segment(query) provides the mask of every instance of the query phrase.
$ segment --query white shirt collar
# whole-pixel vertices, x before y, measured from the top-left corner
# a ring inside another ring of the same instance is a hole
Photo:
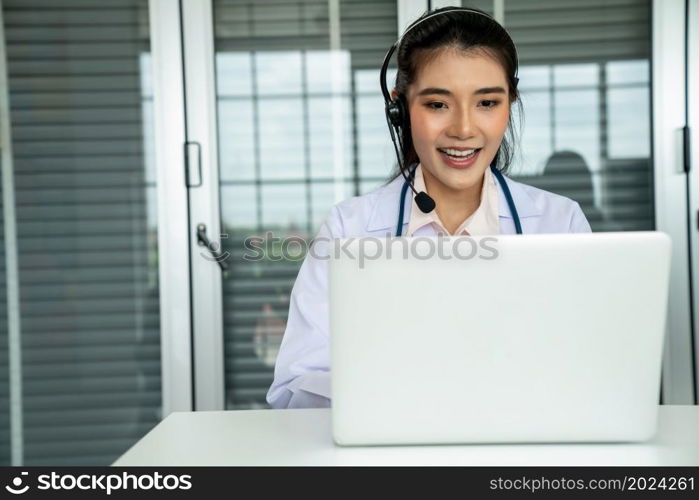
[[[498,193],[497,182],[488,167],[484,174],[480,203],[476,211],[463,221],[453,235],[460,235],[464,234],[476,236],[483,235],[500,234],[498,207]],[[427,214],[421,211],[413,198],[412,202],[407,233],[408,236],[413,236],[416,231],[425,225],[432,224],[434,230],[439,233],[449,234],[444,225],[439,218],[435,210]],[[423,191],[427,192],[424,181],[421,165],[418,165],[415,174],[414,187],[417,192]]]

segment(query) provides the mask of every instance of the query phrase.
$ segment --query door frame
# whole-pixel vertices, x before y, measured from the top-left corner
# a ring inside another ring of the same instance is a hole
[[[181,24],[180,1],[166,0],[149,0],[149,14],[153,83],[154,157],[156,174],[160,321],[161,357],[162,419],[174,411],[190,411],[194,409],[192,375],[192,326],[188,213],[189,215],[183,148],[186,139]]]
[[[687,270],[690,263],[688,225],[687,175],[684,171],[682,140],[682,130],[685,124],[686,89],[685,84],[686,67],[685,50],[685,0],[652,0],[652,55],[651,60],[652,84],[652,140],[656,229],[667,233],[672,239],[672,256],[670,286],[663,366],[662,401],[667,404],[696,404],[694,397],[694,378],[692,357],[691,290],[692,284]]]
[[[213,9],[212,1],[190,0],[181,0],[183,21],[186,134],[186,142],[195,145],[195,155],[189,155],[188,184],[190,211],[189,222],[191,269],[194,378],[194,410],[225,410],[225,353],[223,335],[223,324],[222,269],[205,247],[199,244],[196,235],[198,227],[203,224],[210,241],[220,249],[220,240],[228,235],[221,235],[221,215],[219,199],[218,137],[217,122]]]
[[[699,404],[699,274],[699,174],[697,170],[699,166],[699,94],[689,92],[687,96],[687,124],[690,132],[688,137],[690,154],[689,164],[691,168],[689,174],[689,216],[690,222],[688,227],[691,237],[691,280],[693,287],[692,295],[693,307],[693,327],[690,345],[693,355],[694,391],[694,404]],[[688,10],[686,26],[687,32],[687,76],[686,89],[699,89],[699,44],[699,0],[688,0],[686,6]]]

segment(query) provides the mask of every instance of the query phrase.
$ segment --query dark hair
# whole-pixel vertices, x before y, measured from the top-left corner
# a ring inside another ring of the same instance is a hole
[[[478,9],[468,8],[479,13],[457,10],[435,16],[408,30],[397,49],[397,57],[398,69],[395,86],[396,91],[404,96],[409,86],[414,82],[419,64],[434,56],[439,49],[453,48],[465,51],[480,51],[494,58],[503,67],[509,88],[510,104],[518,102],[521,122],[523,112],[516,82],[518,62],[516,49],[509,35],[503,27],[488,14]],[[498,170],[506,173],[513,161],[516,136],[510,114],[506,133],[496,154]],[[403,155],[406,167],[418,162],[419,160],[413,144],[409,123],[402,131]],[[428,16],[455,8],[446,7],[426,12],[412,24],[413,25]],[[394,179],[401,174],[397,165],[389,180]]]

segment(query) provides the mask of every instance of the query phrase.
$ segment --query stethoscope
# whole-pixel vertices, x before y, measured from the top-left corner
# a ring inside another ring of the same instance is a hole
[[[496,168],[494,164],[491,164],[490,167],[493,174],[496,178],[502,189],[514,221],[517,234],[523,234],[520,221],[516,207],[508,186],[501,172]],[[408,179],[404,182],[401,193],[398,221],[397,223],[396,236],[398,237],[402,235],[402,230],[404,215],[405,199],[410,182],[413,180],[417,166],[410,170]]]

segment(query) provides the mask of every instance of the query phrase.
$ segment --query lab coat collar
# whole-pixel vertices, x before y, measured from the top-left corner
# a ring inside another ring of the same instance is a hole
[[[376,194],[378,198],[375,204],[367,226],[367,230],[376,231],[390,229],[394,230],[396,226],[398,217],[398,206],[404,181],[404,176],[400,175],[385,186],[377,190]],[[542,212],[531,197],[523,188],[521,184],[512,180],[505,176],[505,178],[520,218],[541,216]],[[513,219],[512,214],[508,205],[501,185],[497,181],[499,199],[498,212],[500,219]],[[412,192],[409,187],[405,199],[405,212],[404,219],[406,225],[409,221],[412,202]]]

